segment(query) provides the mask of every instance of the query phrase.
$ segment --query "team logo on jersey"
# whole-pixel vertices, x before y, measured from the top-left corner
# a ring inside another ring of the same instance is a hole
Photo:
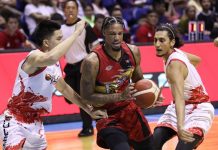
[[[110,65],[106,67],[105,70],[108,71],[112,70],[113,66]]]
[[[51,84],[56,84],[58,80],[60,77],[58,76],[54,76],[53,74],[53,76],[49,74],[47,74],[46,73],[45,78],[47,81],[51,81]]]
[[[58,63],[54,64],[58,67],[61,65]]]

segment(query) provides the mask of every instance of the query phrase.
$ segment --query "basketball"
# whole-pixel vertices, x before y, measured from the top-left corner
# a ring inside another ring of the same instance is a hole
[[[160,93],[160,89],[158,87],[152,80],[146,79],[142,79],[135,83],[135,89],[138,91],[132,95],[136,98],[136,103],[139,107],[143,108],[147,108],[152,106],[156,101],[158,98]]]

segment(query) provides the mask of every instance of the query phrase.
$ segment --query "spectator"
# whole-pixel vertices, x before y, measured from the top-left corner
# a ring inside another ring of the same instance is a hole
[[[178,26],[179,31],[183,36],[188,34],[188,29],[189,21],[196,21],[196,9],[194,5],[188,5],[186,9],[185,10],[184,14],[180,20]]]
[[[100,14],[96,14],[95,17],[95,24],[93,28],[93,31],[100,42],[101,40],[102,42],[103,38],[101,31],[103,21],[105,17],[104,15]]]
[[[180,17],[175,8],[174,4],[174,0],[170,0],[168,3],[168,7],[166,13],[165,14],[169,21],[173,23],[174,24],[178,24],[179,19],[178,18]]]
[[[52,12],[48,11],[48,7],[45,5],[41,3],[40,4],[40,0],[32,0],[31,3],[27,4],[25,7],[24,13],[26,21],[30,34],[32,34],[36,26],[40,21],[45,20],[50,18],[51,13]]]
[[[0,33],[0,49],[15,49],[25,47],[30,48],[31,46],[30,42],[28,41],[27,41],[26,37],[19,29],[18,17],[15,14],[11,13],[5,18],[6,22],[6,28],[2,31]]]
[[[102,14],[107,17],[108,16],[109,16],[108,10],[103,6],[102,1],[103,0],[94,0],[92,4],[92,5],[94,9],[94,13],[97,14]]]
[[[155,0],[153,3],[153,10],[156,11],[159,17],[157,18],[159,18],[158,23],[158,24],[169,23],[170,21],[166,15],[166,9],[165,5],[164,0]]]
[[[137,30],[136,33],[136,37],[135,35],[136,39],[135,38],[136,42],[153,42],[154,40],[154,38],[155,28],[158,22],[158,14],[154,11],[150,10],[150,12],[149,10],[146,16],[146,22],[145,24],[140,26]]]
[[[84,16],[83,18],[93,29],[95,22],[94,24],[95,18],[93,7],[91,4],[85,4],[83,7],[84,12]]]
[[[211,6],[211,1],[209,0],[200,0],[200,3],[203,9],[203,11],[198,15],[197,19],[200,21],[204,21],[205,26],[205,30],[204,35],[209,36],[210,36],[211,32],[212,31],[214,26],[214,22],[216,21],[215,13],[214,13],[210,10]]]
[[[198,15],[201,11],[202,13],[202,7],[200,3],[200,0],[190,0],[187,2],[187,6],[191,5],[195,6],[196,10],[196,14]]]
[[[123,15],[121,9],[116,6],[113,10],[112,8],[111,15],[111,16],[118,17],[122,18],[123,21],[125,26],[125,30],[129,31],[129,27],[127,22],[123,17]]]
[[[127,22],[123,17],[121,9],[117,8],[113,8],[115,9],[112,9],[111,14],[111,16],[121,18],[123,20],[125,27],[123,35],[123,39],[126,43],[130,43],[131,41],[131,36],[129,30],[128,23]]]

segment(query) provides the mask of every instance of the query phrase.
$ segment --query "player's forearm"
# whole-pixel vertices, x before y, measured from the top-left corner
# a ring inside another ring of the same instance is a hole
[[[185,101],[184,101],[182,92],[183,90],[179,88],[181,87],[174,85],[170,86],[172,87],[172,91],[173,97],[175,101],[175,106],[177,118],[177,126],[178,128],[182,128],[184,124],[185,105]]]
[[[56,89],[62,93],[64,97],[71,101],[71,102],[75,104],[81,108],[89,114],[90,114],[90,110],[91,111],[83,99],[65,82],[63,78],[61,78],[57,83],[55,87],[56,87]]]
[[[50,62],[50,66],[51,65],[57,62],[60,58],[66,54],[71,47],[72,44],[79,35],[80,32],[79,31],[75,31],[71,36],[62,42],[54,48],[48,53],[48,56],[50,61],[47,62]]]
[[[180,99],[182,100],[177,100],[179,99],[175,100],[176,113],[177,117],[177,125],[178,129],[181,128],[183,128],[184,124],[185,109],[185,104],[184,100]]]
[[[94,106],[101,106],[108,103],[118,102],[119,101],[124,100],[123,94],[122,93],[108,94],[103,94],[95,93],[91,95],[81,94],[82,97],[87,100],[87,103]]]

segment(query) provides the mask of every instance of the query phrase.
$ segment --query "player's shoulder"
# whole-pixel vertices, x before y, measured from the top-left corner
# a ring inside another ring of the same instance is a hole
[[[99,59],[98,61],[98,57],[96,53],[95,52],[91,52],[89,55],[88,54],[84,60],[86,63],[90,63],[94,64],[98,63]]]

